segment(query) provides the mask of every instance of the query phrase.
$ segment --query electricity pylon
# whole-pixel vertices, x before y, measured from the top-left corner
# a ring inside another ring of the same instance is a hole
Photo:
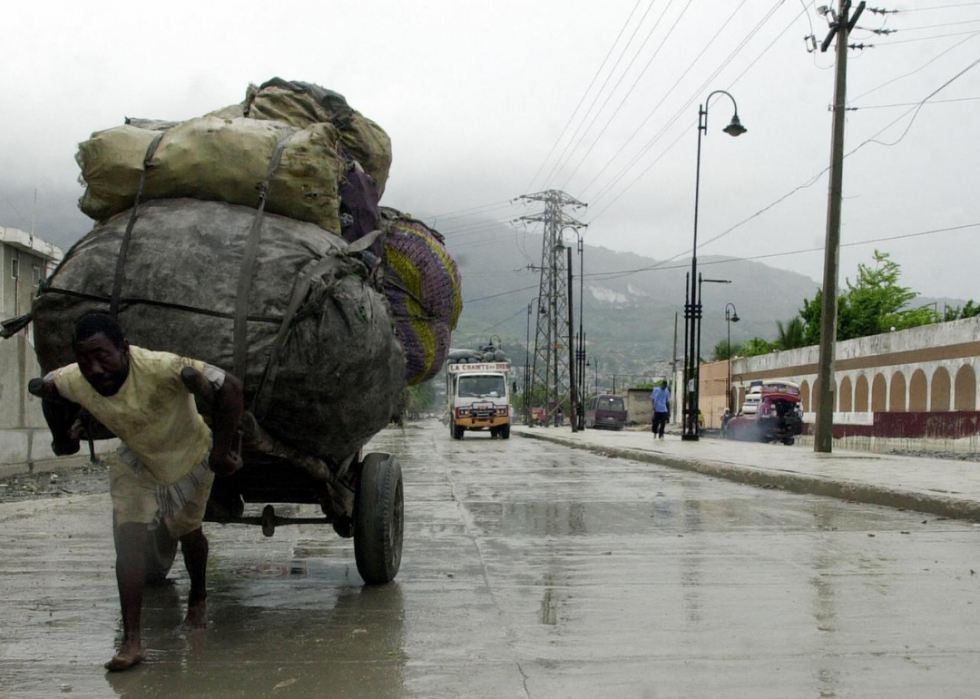
[[[584,208],[586,205],[561,191],[549,190],[520,197],[524,201],[543,202],[545,209],[537,214],[521,217],[524,222],[539,222],[544,225],[539,290],[539,309],[535,337],[535,346],[530,388],[532,396],[538,386],[545,389],[545,408],[549,423],[553,420],[559,406],[568,405],[568,417],[575,420],[574,407],[569,404],[570,390],[569,352],[566,346],[569,313],[568,300],[567,264],[564,252],[563,231],[568,228],[578,229],[587,225],[564,213],[564,207]]]

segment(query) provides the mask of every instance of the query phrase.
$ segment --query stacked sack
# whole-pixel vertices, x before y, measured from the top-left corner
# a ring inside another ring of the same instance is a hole
[[[392,158],[390,138],[377,124],[349,106],[343,96],[314,84],[276,78],[258,86],[249,86],[244,101],[181,123],[128,118],[125,125],[96,133],[80,145],[76,158],[86,190],[79,203],[83,213],[100,222],[133,207],[146,160],[149,164],[139,201],[184,197],[255,207],[268,177],[265,210],[299,221],[310,222],[353,243],[377,228],[384,229],[384,242],[373,245],[371,251],[384,259],[384,292],[392,308],[397,336],[405,351],[409,386],[430,379],[443,366],[462,307],[458,272],[438,233],[393,209],[379,210],[378,203],[386,185]],[[277,167],[268,174],[277,148],[281,150]],[[147,151],[159,136],[159,142],[148,162]]]
[[[73,361],[70,336],[76,319],[86,312],[117,307],[120,324],[134,344],[191,356],[236,372],[243,380],[247,404],[270,434],[299,449],[338,462],[358,450],[403,409],[405,383],[425,380],[441,369],[461,307],[459,275],[438,234],[417,221],[377,205],[391,166],[391,141],[379,126],[350,107],[341,95],[312,84],[275,79],[248,90],[244,102],[181,123],[130,119],[122,126],[97,133],[80,145],[77,157],[86,189],[79,205],[98,225],[72,248],[41,289],[32,309],[38,358],[45,372]]]
[[[381,214],[386,232],[384,240],[384,290],[390,304],[396,324],[396,332],[407,356],[406,376],[410,386],[431,379],[444,364],[450,347],[451,332],[455,328],[462,310],[461,283],[456,264],[446,251],[443,237],[421,222],[388,207],[382,207]]]
[[[140,200],[187,197],[255,207],[277,146],[282,143],[281,160],[269,180],[266,211],[315,224],[333,233],[341,233],[341,187],[346,172],[355,162],[370,176],[379,198],[386,184],[391,163],[391,140],[379,126],[350,107],[341,95],[309,83],[286,81],[276,78],[258,87],[250,86],[243,102],[182,123],[129,119],[125,125],[96,133],[80,145],[76,158],[86,190],[79,202],[82,212],[99,222],[133,207],[148,151],[155,139],[163,133],[149,163]]]

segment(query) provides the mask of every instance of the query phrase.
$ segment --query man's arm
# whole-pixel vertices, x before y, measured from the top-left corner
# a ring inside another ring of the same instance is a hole
[[[242,463],[240,456],[235,449],[243,410],[243,395],[241,382],[233,375],[225,373],[223,384],[215,391],[212,412],[213,443],[210,459],[210,468],[219,475],[229,475],[241,468]]]
[[[243,395],[241,382],[231,374],[210,365],[206,365],[203,373],[193,366],[185,366],[180,372],[180,378],[187,390],[195,397],[200,412],[210,416],[213,434],[213,441],[209,464],[211,470],[220,475],[229,475],[241,468],[241,460],[235,449],[235,443],[243,411]]]
[[[53,437],[52,449],[56,455],[63,456],[75,454],[80,450],[80,437],[71,430],[80,412],[80,406],[64,398],[50,377],[32,379],[28,385],[28,392],[42,400],[42,411]]]

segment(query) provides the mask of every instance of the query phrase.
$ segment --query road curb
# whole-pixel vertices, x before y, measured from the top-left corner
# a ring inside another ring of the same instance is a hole
[[[946,495],[904,490],[850,481],[844,481],[790,472],[751,468],[722,462],[696,460],[624,448],[615,448],[576,442],[549,435],[520,431],[514,433],[526,438],[542,440],[607,456],[623,458],[657,464],[754,486],[779,489],[799,493],[825,496],[845,500],[921,512],[948,518],[980,521],[980,502]]]

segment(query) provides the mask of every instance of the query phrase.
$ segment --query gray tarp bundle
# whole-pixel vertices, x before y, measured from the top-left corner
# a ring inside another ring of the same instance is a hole
[[[257,246],[253,272],[248,275],[246,339],[243,375],[247,404],[252,404],[261,425],[282,441],[317,456],[339,460],[351,455],[401,412],[405,382],[405,358],[394,333],[385,297],[370,283],[365,265],[345,252],[346,242],[314,225],[266,213]],[[119,320],[129,340],[136,345],[179,353],[231,370],[235,369],[235,317],[248,234],[257,213],[254,209],[222,203],[182,199],[161,199],[142,204],[132,232],[120,286]],[[70,345],[74,321],[87,310],[108,310],[121,244],[130,217],[127,211],[96,227],[72,248],[33,306],[37,355],[45,372],[74,361]],[[301,301],[276,353],[272,356],[282,322],[293,297]]]

